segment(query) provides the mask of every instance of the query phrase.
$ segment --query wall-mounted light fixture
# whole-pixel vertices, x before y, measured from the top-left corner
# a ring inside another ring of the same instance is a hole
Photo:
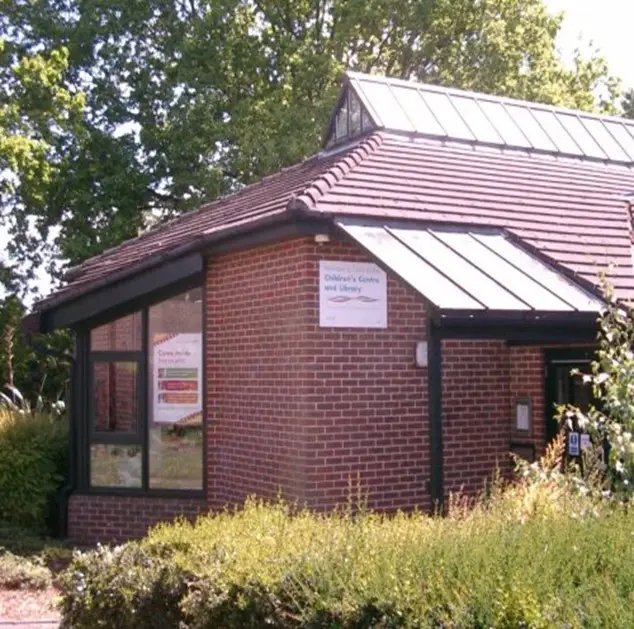
[[[416,343],[415,358],[417,367],[428,367],[428,345],[427,341],[420,341]]]

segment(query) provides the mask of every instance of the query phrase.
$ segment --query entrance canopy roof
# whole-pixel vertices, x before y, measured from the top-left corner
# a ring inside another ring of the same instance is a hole
[[[465,227],[457,228],[425,227],[394,223],[377,223],[340,219],[336,223],[376,259],[414,288],[434,307],[442,313],[468,313],[472,316],[491,312],[540,317],[548,314],[585,315],[596,316],[605,305],[599,298],[544,260],[529,252],[519,239],[513,238],[501,230],[485,230]]]

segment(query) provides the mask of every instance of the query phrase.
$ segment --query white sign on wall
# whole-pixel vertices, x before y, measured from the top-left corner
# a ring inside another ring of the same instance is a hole
[[[202,421],[202,333],[184,333],[182,334],[158,334],[153,337],[153,419],[155,423],[186,423],[196,424]]]
[[[319,309],[320,327],[354,327],[387,328],[387,281],[386,274],[376,264],[339,261],[320,261],[319,272]]]

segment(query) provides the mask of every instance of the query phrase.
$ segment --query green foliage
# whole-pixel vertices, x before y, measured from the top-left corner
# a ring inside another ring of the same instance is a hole
[[[605,297],[608,305],[600,320],[599,347],[592,365],[592,374],[583,376],[584,381],[592,387],[596,403],[585,412],[573,406],[562,408],[560,420],[566,423],[570,429],[579,429],[590,434],[593,446],[585,453],[585,457],[601,474],[606,495],[628,500],[634,495],[634,350],[634,316],[631,311],[618,302],[610,288],[606,286]]]
[[[325,515],[293,510],[282,504],[268,506],[250,501],[240,512],[201,517],[195,525],[184,522],[159,526],[144,540],[113,549],[103,548],[77,557],[62,578],[62,627],[178,627],[182,629],[241,628],[335,628],[346,629],[414,627],[479,628],[634,626],[634,610],[629,599],[634,586],[634,566],[631,561],[633,513],[618,504],[597,503],[580,495],[567,493],[549,479],[534,483],[525,481],[506,489],[495,488],[491,496],[469,509],[460,499],[453,502],[447,518],[434,518],[416,514],[390,516],[345,513]]]
[[[5,589],[14,590],[19,589],[40,590],[51,586],[52,580],[50,571],[44,566],[40,564],[12,554],[9,552],[3,552],[0,548],[0,590]]]
[[[7,35],[6,59],[17,59],[37,51],[68,50],[64,84],[70,93],[87,94],[83,124],[61,142],[63,150],[45,202],[12,207],[19,223],[32,216],[43,229],[59,225],[61,254],[74,264],[143,230],[148,224],[191,208],[316,152],[337,93],[340,73],[347,69],[381,73],[585,109],[613,109],[618,86],[599,57],[579,54],[572,70],[562,66],[555,47],[562,17],[549,14],[543,0],[299,0],[281,3],[277,0],[143,0],[125,4],[117,1],[5,0],[0,13],[0,27]]]
[[[45,218],[50,197],[52,183],[63,157],[62,153],[73,131],[77,131],[84,102],[83,95],[64,85],[64,75],[68,65],[68,51],[62,47],[50,49],[44,54],[41,50],[18,54],[5,39],[3,29],[0,34],[0,196],[3,224],[10,229],[12,238],[8,240],[8,251],[12,261],[5,260],[2,265],[2,281],[11,291],[20,288],[24,280],[32,277],[32,268],[18,264],[25,261],[38,263],[42,261],[42,247],[46,234]]]
[[[65,417],[47,413],[9,408],[5,405],[0,407],[0,523],[43,529],[52,525],[56,493],[66,477],[68,468],[68,427]]]
[[[624,113],[626,117],[634,119],[634,89],[630,89],[624,94],[622,102],[622,106]]]
[[[45,400],[52,402],[64,402],[67,394],[71,360],[72,336],[67,330],[58,330],[49,334],[37,334],[27,338],[21,331],[22,319],[26,314],[24,306],[16,296],[12,295],[0,300],[0,384],[16,388],[32,406],[38,405],[38,401]]]

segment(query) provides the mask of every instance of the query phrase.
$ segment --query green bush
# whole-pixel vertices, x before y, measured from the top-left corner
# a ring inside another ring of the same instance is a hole
[[[52,524],[56,493],[67,475],[68,463],[68,426],[65,418],[51,414],[18,410],[0,407],[0,523],[44,530]]]
[[[44,566],[24,558],[5,552],[0,551],[0,590],[5,589],[22,589],[37,590],[44,589],[51,586],[52,580],[50,571]]]
[[[536,484],[521,482],[470,508],[456,502],[445,519],[416,514],[389,516],[343,513],[325,516],[302,511],[294,514],[289,507],[248,502],[240,512],[201,517],[194,525],[184,522],[159,526],[144,540],[111,550],[107,548],[77,556],[63,576],[62,626],[77,629],[96,627],[210,629],[278,628],[345,629],[415,627],[469,628],[578,627],[634,626],[634,607],[631,603],[634,586],[634,515],[625,506],[594,503],[551,480]]]

